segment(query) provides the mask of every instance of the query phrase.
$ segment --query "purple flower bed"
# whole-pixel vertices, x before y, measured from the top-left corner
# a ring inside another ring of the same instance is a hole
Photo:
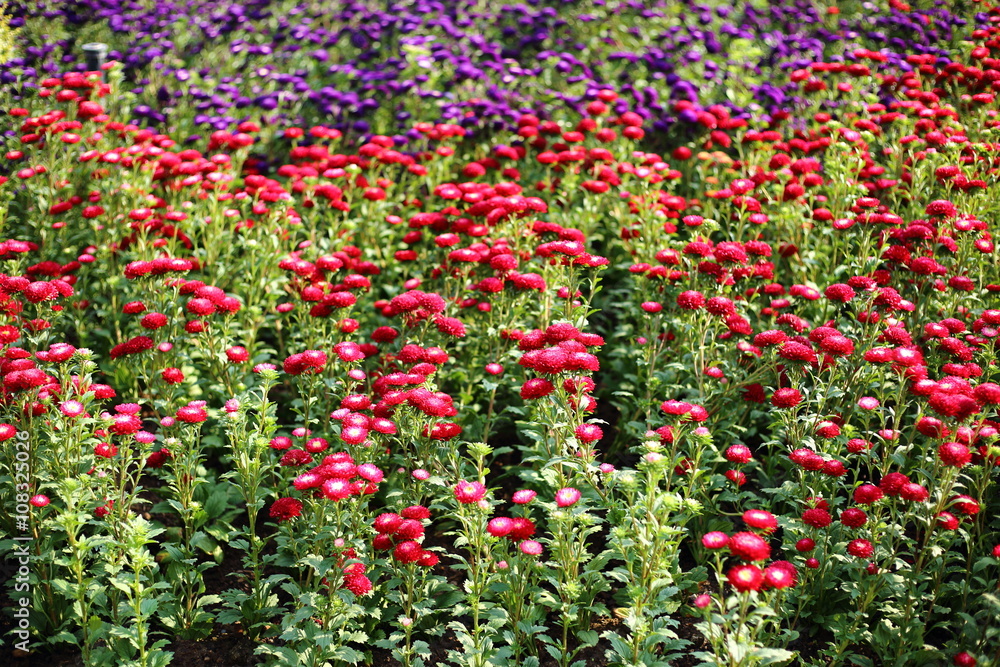
[[[631,108],[662,134],[679,122],[688,131],[699,123],[698,111],[720,103],[738,117],[791,109],[797,101],[787,74],[816,60],[843,61],[859,46],[884,51],[890,64],[907,70],[906,54],[929,53],[945,61],[956,30],[972,20],[983,25],[986,17],[939,0],[932,9],[909,12],[866,3],[837,15],[820,3],[785,0],[758,9],[751,3],[737,8],[692,2],[623,3],[612,9],[603,2],[537,2],[481,7],[473,2],[386,3],[383,8],[350,1],[320,15],[305,2],[158,2],[150,6],[112,0],[85,0],[78,2],[18,2],[13,6],[13,26],[42,21],[72,34],[96,35],[110,44],[110,58],[126,63],[138,100],[133,119],[142,124],[169,125],[172,110],[180,104],[197,110],[194,120],[200,131],[230,129],[243,120],[260,115],[273,122],[322,124],[358,134],[402,132],[416,113],[471,129],[510,127],[524,111],[544,115],[556,100],[581,110],[600,88],[614,88],[622,94],[616,112]],[[31,87],[38,78],[69,69],[85,70],[79,41],[72,36],[25,48],[25,56],[0,67],[0,82]],[[695,106],[678,111],[677,100],[690,100]],[[394,137],[401,143],[416,138],[412,132]],[[738,99],[727,91],[745,91]]]

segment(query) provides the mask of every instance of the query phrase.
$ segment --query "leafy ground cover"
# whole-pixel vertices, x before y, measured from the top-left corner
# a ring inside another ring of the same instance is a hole
[[[2,654],[11,664],[226,665],[1000,665],[997,335],[1000,331],[1000,281],[995,248],[1000,11],[984,5],[598,3],[366,3],[92,2],[11,4],[1,77],[4,117],[1,247],[0,551],[6,556]],[[110,44],[112,63],[88,73],[78,47],[96,39]]]

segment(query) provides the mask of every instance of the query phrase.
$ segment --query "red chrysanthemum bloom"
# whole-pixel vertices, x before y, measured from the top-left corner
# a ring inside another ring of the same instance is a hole
[[[423,520],[429,519],[431,517],[431,513],[429,509],[422,505],[414,505],[403,509],[400,514],[406,519]]]
[[[399,562],[404,564],[416,562],[421,556],[423,552],[422,547],[415,541],[409,540],[398,543],[393,551],[393,558]]]
[[[929,215],[944,217],[955,217],[957,214],[957,210],[954,204],[947,200],[936,200],[929,203],[926,207],[926,213]]]
[[[548,380],[541,378],[534,378],[526,381],[522,386],[520,393],[521,398],[525,400],[531,400],[540,398],[550,395],[555,389],[553,383]]]
[[[461,338],[466,336],[466,330],[464,324],[459,320],[455,318],[442,316],[438,315],[434,320],[436,327],[442,333],[451,336]]]
[[[949,442],[941,445],[938,449],[938,455],[942,463],[947,466],[958,467],[962,467],[968,464],[971,460],[971,453],[968,447],[958,442]]]
[[[854,493],[854,499],[856,503],[867,505],[876,502],[882,498],[884,494],[880,488],[870,484],[863,484],[856,489]]]
[[[744,511],[742,518],[745,524],[750,527],[768,533],[774,532],[778,526],[776,517],[768,511],[756,509]]]
[[[556,505],[561,508],[568,507],[573,505],[581,499],[581,493],[578,489],[571,487],[565,487],[558,490],[555,495]]]
[[[840,518],[840,522],[844,525],[851,528],[858,528],[864,525],[867,521],[867,514],[859,508],[847,508],[841,512]]]
[[[280,522],[283,522],[299,516],[301,512],[303,505],[302,501],[294,498],[287,497],[283,497],[274,502],[269,512],[270,517]]]
[[[959,525],[959,519],[951,513],[942,511],[936,517],[939,525],[946,530],[956,530]]]
[[[393,534],[402,522],[404,518],[398,514],[394,513],[384,513],[375,518],[373,525],[377,532],[381,534]]]
[[[980,503],[975,499],[967,495],[956,495],[951,501],[950,505],[957,511],[962,514],[969,516],[975,515],[980,511],[981,507]]]
[[[871,557],[874,553],[874,547],[870,541],[863,539],[855,539],[850,542],[847,547],[847,552],[855,557],[867,559]]]
[[[176,415],[177,419],[185,423],[200,423],[205,421],[208,417],[207,411],[203,408],[189,405],[178,409]]]
[[[840,427],[836,423],[829,421],[822,421],[817,425],[816,434],[820,437],[829,439],[834,438],[840,435],[841,431]]]
[[[826,298],[832,301],[837,301],[845,303],[848,302],[855,297],[856,293],[852,287],[846,284],[832,284],[825,291]]]
[[[787,561],[775,561],[765,568],[764,573],[764,583],[766,587],[774,589],[782,589],[796,586],[797,580],[797,571],[794,565]]]
[[[899,495],[905,500],[912,502],[925,502],[929,497],[929,491],[923,486],[916,483],[908,482],[901,487]]]
[[[828,526],[832,523],[832,517],[829,511],[819,508],[812,508],[804,511],[801,518],[805,524],[815,528],[824,528]]]
[[[487,525],[487,531],[491,536],[498,537],[502,537],[506,536],[510,533],[514,526],[513,520],[508,517],[496,517],[491,519]]]
[[[179,369],[174,367],[170,367],[163,370],[161,373],[162,378],[169,384],[178,384],[184,380],[183,372]]]
[[[778,355],[786,360],[794,362],[811,363],[815,362],[817,358],[815,353],[810,346],[796,341],[788,341],[783,344],[778,351]]]
[[[740,532],[733,535],[729,541],[729,548],[731,553],[741,559],[747,561],[760,561],[765,560],[770,557],[771,549],[767,542],[757,535],[753,533],[745,532]]]
[[[688,310],[695,310],[704,306],[706,301],[704,295],[700,292],[693,290],[688,290],[678,295],[677,300],[678,307]]]
[[[803,396],[797,389],[791,388],[782,388],[775,391],[771,398],[771,404],[778,408],[789,408],[797,406],[803,400]]]
[[[536,529],[535,525],[531,520],[524,517],[514,517],[512,520],[513,526],[507,537],[511,540],[517,542],[529,538],[535,534]]]
[[[735,444],[726,449],[724,456],[728,462],[739,464],[745,464],[752,460],[752,454],[750,450],[746,445],[740,444]]]
[[[420,521],[413,519],[404,519],[395,530],[396,537],[403,539],[416,540],[424,535],[424,527]]]
[[[373,588],[372,583],[366,575],[350,572],[345,572],[343,582],[344,588],[357,596],[364,596],[370,593]]]
[[[732,567],[727,574],[728,582],[732,585],[734,589],[740,592],[759,591],[764,583],[764,572],[757,565],[748,564]]]
[[[904,474],[897,472],[893,472],[885,475],[880,482],[879,486],[887,496],[899,496],[903,486],[910,482],[909,478]]]
[[[808,538],[802,538],[795,543],[795,548],[798,552],[805,553],[812,551],[816,545],[815,540]]]

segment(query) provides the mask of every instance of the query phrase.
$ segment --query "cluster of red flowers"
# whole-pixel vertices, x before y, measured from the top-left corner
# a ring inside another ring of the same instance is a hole
[[[294,488],[301,492],[309,492],[315,497],[322,497],[330,500],[341,501],[353,495],[356,496],[372,494],[378,490],[378,485],[385,477],[384,472],[375,465],[368,463],[358,465],[349,454],[341,452],[325,456],[320,464],[296,476],[293,481]],[[320,452],[327,448],[325,443],[315,443],[321,447]]]
[[[377,533],[373,540],[373,548],[377,551],[391,550],[393,559],[397,562],[404,565],[413,563],[420,566],[432,567],[438,563],[439,559],[436,553],[424,549],[421,545],[425,531],[424,521],[429,520],[431,516],[430,511],[424,506],[416,505],[405,508],[399,513],[384,513],[375,518],[373,525]]]
[[[737,532],[732,535],[717,531],[708,533],[702,536],[702,545],[707,549],[714,551],[727,549],[731,555],[745,562],[729,568],[726,578],[733,589],[741,593],[752,591],[789,588],[797,585],[798,573],[796,568],[792,563],[783,560],[775,561],[762,568],[757,563],[768,560],[771,556],[771,546],[758,532],[767,535],[776,531],[778,526],[776,517],[769,512],[762,510],[749,510],[741,517],[746,525],[757,532]]]

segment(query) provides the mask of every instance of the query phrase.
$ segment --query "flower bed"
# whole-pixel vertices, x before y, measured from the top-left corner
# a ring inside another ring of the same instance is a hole
[[[352,4],[328,14],[306,6],[216,3],[15,9],[25,41],[63,19],[81,38],[135,31],[102,73],[79,71],[51,40],[3,69],[8,127],[1,186],[0,549],[7,559],[3,654],[11,661],[98,665],[237,664],[1000,665],[997,368],[1000,281],[994,240],[1000,32],[1000,13],[893,8],[870,18],[778,3],[765,10],[696,8],[703,31],[674,6],[595,8],[593,21],[579,20],[582,8],[415,6],[384,13]],[[588,46],[576,80],[537,45],[604,36],[632,55]],[[735,61],[706,66],[718,50],[757,47],[757,71],[738,71]],[[350,42],[334,64],[302,46],[322,32]],[[448,51],[457,74],[419,82],[411,69]],[[636,14],[669,37],[654,43],[628,31]],[[490,61],[493,93],[475,99]],[[188,11],[201,33],[171,23]],[[767,37],[800,15],[800,31]]]

